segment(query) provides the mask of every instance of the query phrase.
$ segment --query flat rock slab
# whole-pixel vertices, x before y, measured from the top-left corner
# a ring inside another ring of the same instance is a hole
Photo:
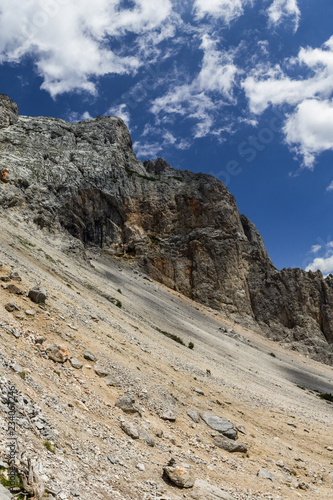
[[[210,412],[203,412],[200,416],[207,425],[213,429],[224,434],[230,431],[234,430],[234,426],[232,422],[228,420],[221,417],[215,415]]]
[[[194,490],[190,497],[194,500],[233,500],[233,497],[227,492],[216,486],[212,485],[206,481],[202,480],[196,480]]]
[[[198,423],[200,422],[200,417],[198,413],[194,410],[188,410],[187,413],[187,415],[191,418],[193,422]]]
[[[180,488],[192,488],[195,483],[195,479],[193,474],[190,469],[180,466],[171,467],[173,466],[167,466],[163,469],[165,474],[171,482]]]
[[[129,436],[133,439],[139,439],[139,430],[137,426],[133,423],[132,422],[122,421],[120,424],[120,428]]]
[[[267,479],[273,482],[275,482],[275,478],[273,474],[269,471],[265,469],[262,469],[257,472],[257,476],[261,478]]]
[[[176,420],[176,417],[175,413],[171,410],[166,410],[161,414],[161,418],[164,420],[170,421],[173,422]]]
[[[247,451],[247,447],[245,443],[237,442],[224,436],[215,436],[214,441],[215,446],[216,446],[227,451],[231,453],[235,452],[246,453]]]

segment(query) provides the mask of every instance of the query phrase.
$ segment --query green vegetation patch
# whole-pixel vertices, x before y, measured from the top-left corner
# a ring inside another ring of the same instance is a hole
[[[168,332],[162,330],[157,327],[155,327],[157,331],[167,337],[184,346],[185,346],[185,344],[181,338],[175,335]]]

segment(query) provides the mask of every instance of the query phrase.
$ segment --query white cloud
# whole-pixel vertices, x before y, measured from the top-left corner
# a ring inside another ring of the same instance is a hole
[[[216,47],[216,43],[206,35],[204,35],[200,46],[204,53],[200,72],[191,82],[171,87],[165,95],[154,100],[151,111],[157,116],[161,114],[166,115],[179,115],[196,121],[193,131],[194,138],[204,137],[210,133],[214,125],[215,121],[214,116],[216,112],[226,102],[230,103],[233,99],[233,88],[238,70],[233,61],[234,51],[229,52],[219,51]]]
[[[293,18],[295,27],[295,32],[298,28],[301,13],[299,8],[297,0],[274,0],[270,7],[269,7],[267,12],[269,19],[270,25],[279,25],[286,18]]]
[[[319,244],[315,245],[314,244],[311,248],[310,252],[313,253],[317,253],[320,249],[321,251],[322,246]]]
[[[306,267],[306,271],[315,271],[319,270],[325,275],[326,275],[333,272],[333,255],[330,256],[325,258],[315,258],[313,262]]]
[[[285,74],[280,66],[257,68],[243,81],[242,85],[249,100],[250,109],[253,113],[258,114],[262,113],[269,105],[278,105],[286,103],[292,105],[296,105],[306,99],[320,97],[327,98],[333,91],[333,36],[319,49],[305,48],[301,48],[297,58],[292,61],[294,67],[299,66],[300,70],[305,69],[312,74],[308,77],[292,78]]]
[[[158,130],[159,136],[164,139],[157,142],[144,142],[136,141],[133,146],[133,150],[135,151],[137,156],[143,159],[155,157],[166,147],[172,145],[177,149],[182,150],[188,149],[191,145],[191,141],[187,139],[178,139],[169,131],[161,129]],[[144,131],[141,135],[141,137],[144,137],[151,133],[153,130],[157,131],[150,125],[146,125]]]
[[[157,157],[159,152],[161,152],[163,148],[162,147],[161,143],[154,142],[154,143],[142,143],[138,141],[136,141],[133,145],[133,151],[135,152],[136,156],[143,159],[143,160],[149,158],[155,158]]]
[[[127,108],[126,104],[121,104],[116,106],[110,107],[107,113],[109,115],[113,115],[119,117],[124,121],[128,128],[129,128],[130,122],[130,114],[128,110],[125,109]]]
[[[255,114],[260,114],[271,105],[276,106],[287,104],[293,108],[286,121],[284,128],[287,143],[303,157],[303,165],[312,169],[316,156],[322,152],[333,149],[333,36],[320,48],[301,48],[297,58],[286,61],[293,70],[299,68],[299,72],[307,76],[292,78],[285,73],[280,66],[271,67],[267,66],[254,70],[241,84],[249,101],[250,110]]]
[[[243,13],[243,7],[247,2],[247,0],[195,0],[194,5],[195,10],[197,18],[201,19],[206,16],[210,16],[223,19],[228,24],[234,19],[242,15]]]
[[[86,111],[82,113],[74,112],[74,111],[68,114],[70,115],[67,116],[67,120],[72,123],[79,122],[77,121],[89,120],[93,118],[88,111]]]
[[[324,151],[333,150],[333,101],[318,101],[313,99],[304,101],[298,105],[294,113],[288,118],[284,128],[287,143],[295,148],[296,152],[302,156],[304,167],[312,168],[314,164],[316,156]]]
[[[155,2],[148,0],[133,0],[133,9],[120,9],[121,0],[47,0],[31,0],[23,2],[19,0],[2,0],[0,14],[0,62],[19,62],[27,56],[32,56],[39,74],[43,79],[42,88],[47,91],[54,97],[59,94],[75,90],[82,90],[95,94],[97,89],[93,78],[109,74],[134,74],[143,62],[139,58],[135,53],[126,47],[126,52],[113,48],[117,46],[120,38],[129,32],[139,37],[160,29],[172,11],[171,1]],[[164,36],[154,39],[152,43],[160,43]],[[170,37],[170,30],[164,35]]]

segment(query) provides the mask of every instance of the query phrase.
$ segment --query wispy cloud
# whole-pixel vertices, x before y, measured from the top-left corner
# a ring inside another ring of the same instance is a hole
[[[291,18],[294,23],[294,27],[295,31],[297,31],[299,24],[301,13],[298,4],[298,0],[274,0],[270,6],[267,11],[268,18],[271,25],[278,25],[283,22],[287,18]]]
[[[284,129],[287,144],[293,148],[303,159],[303,166],[313,168],[317,155],[324,151],[333,150],[333,106],[332,102],[333,90],[333,36],[320,48],[301,48],[296,59],[286,61],[286,66],[291,66],[294,72],[298,67],[300,76],[306,69],[308,75],[304,77],[291,77],[279,66],[264,66],[259,71],[255,70],[241,83],[249,102],[250,110],[255,114],[260,114],[271,105],[276,107],[287,103],[292,109],[287,118]]]
[[[215,123],[214,116],[219,109],[227,102],[230,103],[233,98],[233,89],[238,70],[233,60],[234,54],[233,50],[228,52],[217,49],[215,41],[211,39],[208,35],[203,35],[200,48],[203,52],[203,57],[200,71],[190,82],[180,85],[176,84],[168,90],[166,94],[154,100],[151,110],[155,116],[166,115],[178,115],[195,122],[192,131],[194,138],[198,138],[203,137],[210,133]]]

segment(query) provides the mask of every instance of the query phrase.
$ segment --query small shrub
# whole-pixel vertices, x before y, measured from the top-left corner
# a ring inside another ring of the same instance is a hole
[[[51,441],[45,440],[43,443],[44,447],[49,451],[54,454],[56,453],[55,450],[55,449],[50,442]]]
[[[119,300],[117,300],[115,305],[119,308],[122,308],[122,302]]]
[[[193,342],[189,342],[188,347],[189,349],[193,349],[194,347],[194,343]]]
[[[118,293],[122,294],[122,292],[120,288],[116,291],[118,291]]]
[[[185,346],[185,344],[181,338],[173,334],[171,334],[168,332],[162,330],[157,327],[156,326],[156,330],[162,334],[167,337],[184,346]]]
[[[333,395],[328,393],[321,393],[323,394],[319,394],[319,397],[324,400],[331,402],[333,402]]]
[[[20,373],[20,377],[24,380],[26,379],[26,373],[27,372],[23,371]]]

